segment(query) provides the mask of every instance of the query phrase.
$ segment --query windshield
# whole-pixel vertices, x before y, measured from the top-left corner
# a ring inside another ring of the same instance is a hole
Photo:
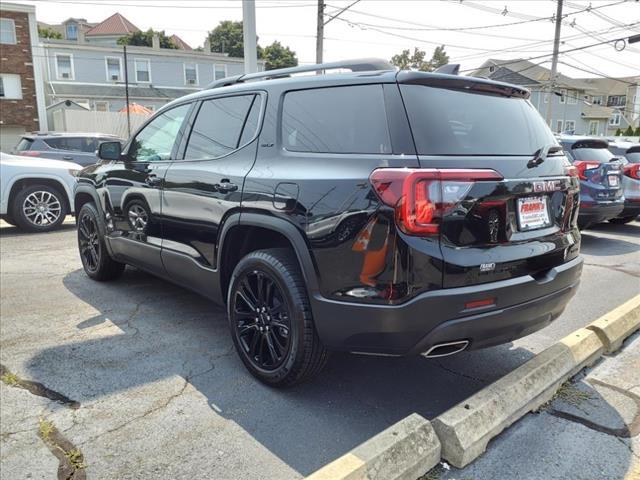
[[[530,102],[521,98],[512,98],[467,91],[454,90],[417,85],[401,85],[401,90],[408,114],[418,153],[425,155],[523,155],[530,156],[544,146],[557,145],[555,138],[539,114]]]

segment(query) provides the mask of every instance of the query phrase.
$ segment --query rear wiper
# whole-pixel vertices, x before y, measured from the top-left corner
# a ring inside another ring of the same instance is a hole
[[[527,164],[527,168],[532,168],[536,167],[545,161],[548,155],[552,153],[556,153],[562,150],[562,147],[558,145],[547,145],[537,150],[534,154],[534,158],[530,160]]]

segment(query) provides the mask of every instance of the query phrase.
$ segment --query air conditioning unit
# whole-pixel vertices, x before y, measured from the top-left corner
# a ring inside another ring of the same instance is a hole
[[[70,78],[70,74],[66,72],[63,72],[61,75],[61,77],[65,79],[69,79]]]
[[[114,81],[118,81],[119,79],[119,75],[111,75],[111,80]]]

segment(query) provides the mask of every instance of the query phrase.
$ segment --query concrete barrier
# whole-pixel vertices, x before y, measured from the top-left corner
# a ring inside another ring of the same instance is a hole
[[[604,345],[606,353],[611,353],[619,349],[625,339],[635,331],[640,329],[640,295],[638,295],[620,306],[604,315],[586,327],[596,333]]]
[[[580,329],[534,357],[518,368],[434,419],[432,423],[442,445],[442,458],[461,469],[482,454],[486,449],[488,442],[513,423],[527,413],[538,408],[549,401],[563,382],[582,368],[594,362],[603,353],[603,346],[596,334],[586,329]]]
[[[308,476],[306,480],[415,480],[440,462],[441,448],[440,443],[430,422],[421,416],[414,413],[360,445],[347,454]]]

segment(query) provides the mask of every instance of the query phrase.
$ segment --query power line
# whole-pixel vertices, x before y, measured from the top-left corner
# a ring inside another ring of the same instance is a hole
[[[592,70],[579,67],[566,62],[567,61],[558,61],[561,63],[571,68],[587,73],[593,74],[608,79],[613,80],[630,85],[636,86],[639,82],[631,82],[618,78],[612,77],[597,71]],[[577,61],[575,58],[571,60]]]
[[[137,3],[119,3],[106,1],[104,2],[75,0],[31,0],[40,3],[52,3],[61,4],[80,5],[103,6],[114,6],[144,8],[191,9],[201,9],[208,10],[212,9],[229,10],[233,10],[242,9],[242,5],[219,6],[209,5],[195,5],[175,4],[169,5],[163,4]],[[303,4],[282,4],[256,5],[256,9],[295,8],[303,8],[315,6],[313,3],[307,3]]]

